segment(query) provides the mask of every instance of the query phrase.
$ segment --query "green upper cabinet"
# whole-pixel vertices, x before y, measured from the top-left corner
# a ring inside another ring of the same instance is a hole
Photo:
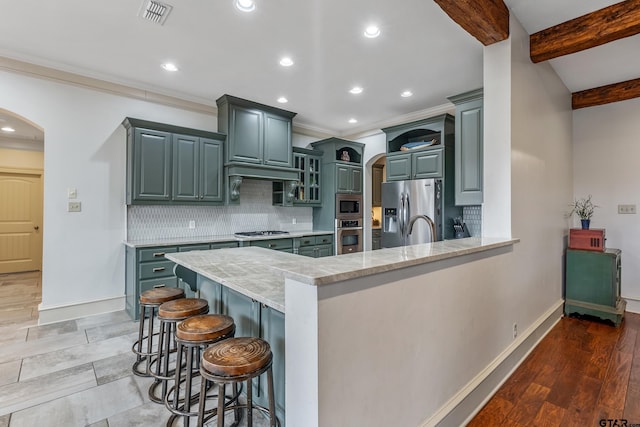
[[[387,136],[387,181],[393,181],[432,178],[444,178],[445,172],[445,155],[453,155],[453,153],[444,154],[448,151],[453,151],[454,133],[454,118],[447,114],[432,118],[418,121],[383,129]]]
[[[456,105],[455,144],[455,197],[456,205],[480,205],[483,201],[483,88],[448,98]]]
[[[128,138],[132,143],[127,145],[128,158],[132,160],[132,164],[128,164],[127,183],[127,199],[138,201],[169,201],[171,197],[171,134],[166,132],[143,129],[136,129],[128,128]]]
[[[335,163],[336,173],[336,184],[335,191],[338,193],[362,193],[362,167],[345,164]]]
[[[123,123],[127,130],[127,204],[190,204],[196,202],[207,204],[220,204],[224,201],[223,182],[223,156],[225,135],[216,133],[127,118]]]
[[[173,194],[172,198],[174,201],[193,202],[198,201],[223,202],[222,182],[223,154],[223,146],[221,141],[184,135],[173,135]]]
[[[218,131],[228,134],[226,161],[230,163],[239,163],[290,168],[292,167],[292,119],[295,113],[268,106],[228,95],[224,95],[216,101],[219,110],[218,119]]]
[[[293,157],[294,167],[298,172],[299,177],[292,202],[296,206],[321,206],[321,184],[322,152],[295,147],[293,149]]]

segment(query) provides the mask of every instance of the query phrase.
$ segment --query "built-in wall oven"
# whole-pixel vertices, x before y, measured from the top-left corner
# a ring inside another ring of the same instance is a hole
[[[362,250],[363,231],[362,222],[360,219],[352,219],[348,220],[342,219],[336,219],[336,254],[338,255],[357,252],[361,252]]]

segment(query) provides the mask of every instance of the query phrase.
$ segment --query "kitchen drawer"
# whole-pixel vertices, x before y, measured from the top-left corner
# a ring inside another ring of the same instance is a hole
[[[293,239],[289,238],[287,239],[258,240],[251,241],[251,246],[257,246],[277,250],[285,250],[293,248]]]
[[[160,260],[164,260],[164,253],[173,253],[178,251],[178,247],[157,247],[151,248],[139,249],[139,261],[142,262]]]
[[[209,250],[211,245],[207,244],[197,244],[195,245],[180,246],[178,249],[178,252],[185,252],[197,250]]]
[[[301,247],[310,246],[314,246],[316,243],[316,237],[314,236],[305,236],[299,238],[299,246]]]
[[[176,276],[170,276],[162,278],[156,278],[139,281],[140,287],[140,294],[150,289],[164,285],[164,287],[178,287],[178,280]]]
[[[166,259],[165,261],[142,263],[139,266],[139,279],[145,279],[169,276],[173,275],[173,270],[175,263]]]
[[[210,249],[232,248],[238,247],[238,242],[234,241],[230,241],[228,242],[219,242],[211,243],[210,245]]]
[[[333,236],[334,235],[331,234],[327,235],[319,235],[315,236],[315,244],[320,245],[325,245],[327,244],[332,245],[333,243]]]

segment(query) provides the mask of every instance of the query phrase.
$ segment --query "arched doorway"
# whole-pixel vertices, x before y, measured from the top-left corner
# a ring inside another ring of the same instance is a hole
[[[3,302],[0,323],[36,320],[38,315],[37,305],[41,300],[42,243],[44,154],[44,133],[42,129],[26,119],[6,110],[0,109],[0,298]]]

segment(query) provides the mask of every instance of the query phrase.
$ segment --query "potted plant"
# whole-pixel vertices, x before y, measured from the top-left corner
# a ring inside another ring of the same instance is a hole
[[[589,197],[577,199],[570,205],[573,208],[569,214],[570,215],[576,214],[581,220],[582,229],[589,229],[590,220],[594,213],[594,209],[599,206],[593,204],[591,195],[587,196]]]

